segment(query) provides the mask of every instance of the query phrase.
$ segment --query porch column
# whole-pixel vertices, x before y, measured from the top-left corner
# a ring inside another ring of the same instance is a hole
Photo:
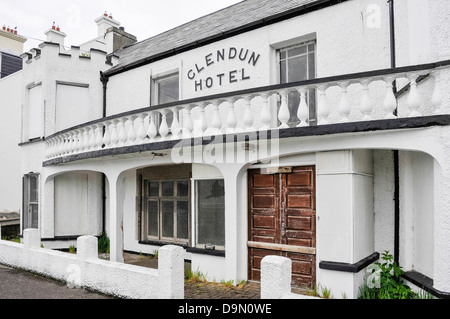
[[[450,198],[450,170],[443,168],[435,161],[434,170],[434,182],[435,186],[434,199],[434,269],[433,280],[434,288],[445,293],[450,293],[450,248],[450,203],[448,199]]]
[[[40,190],[42,190],[41,203],[39,221],[39,225],[41,232],[41,238],[53,238],[55,235],[55,223],[54,200],[54,177],[47,178],[43,173],[40,180],[41,183]]]
[[[227,280],[233,280],[236,284],[241,280],[246,279],[246,273],[247,265],[246,256],[247,240],[246,229],[247,225],[246,220],[247,216],[246,209],[247,202],[246,197],[247,193],[246,186],[245,170],[242,170],[244,164],[239,163],[235,164],[216,164],[216,166],[221,172],[224,177],[225,193],[225,244],[226,254],[225,258],[226,268],[226,276]]]
[[[110,261],[120,262],[124,262],[123,253],[123,218],[124,178],[118,173],[114,173],[110,174],[106,174],[109,184],[109,227],[110,249]]]

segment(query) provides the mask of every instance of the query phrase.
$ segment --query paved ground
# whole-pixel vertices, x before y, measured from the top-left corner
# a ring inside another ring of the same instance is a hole
[[[65,283],[59,282],[40,276],[0,265],[0,299],[108,299],[110,297],[95,293],[82,289],[69,289]]]
[[[82,289],[73,289],[68,287],[65,283],[57,281],[27,272],[0,265],[0,299],[112,299],[112,297]],[[187,281],[185,284],[185,299],[260,299],[260,291],[258,283],[248,283],[237,287],[219,283],[191,282]],[[158,260],[132,254],[128,254],[124,256],[126,263],[155,268]]]

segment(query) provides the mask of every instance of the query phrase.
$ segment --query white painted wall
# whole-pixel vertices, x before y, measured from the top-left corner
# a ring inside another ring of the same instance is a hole
[[[329,261],[353,264],[374,253],[374,243],[373,152],[369,150],[350,150],[347,151],[320,152],[316,154],[317,164],[317,185],[316,190],[317,212],[317,227],[316,231],[317,241],[317,283],[324,285],[336,294],[344,294],[351,298],[356,298],[358,289],[362,282],[364,271],[356,274],[339,272],[319,269],[318,265],[320,261]]]
[[[18,212],[22,210],[22,201],[21,194],[22,192],[20,168],[20,149],[18,145],[20,141],[21,112],[22,98],[22,72],[17,72],[0,80],[0,114],[1,122],[0,129],[4,137],[0,139],[0,147],[3,150],[0,155],[0,173],[3,181],[0,185],[0,211],[5,210],[16,211]]]

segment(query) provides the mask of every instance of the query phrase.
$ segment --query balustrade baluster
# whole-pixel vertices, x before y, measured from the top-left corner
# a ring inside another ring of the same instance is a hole
[[[96,138],[95,139],[95,149],[101,149],[103,144],[103,123],[97,123],[96,125],[95,134]]]
[[[443,100],[442,94],[441,83],[441,75],[440,71],[434,71],[430,74],[434,79],[434,87],[431,102],[435,109],[433,113],[437,114],[441,113],[441,108]]]
[[[388,119],[392,119],[396,118],[395,113],[395,112],[397,108],[397,102],[393,89],[393,81],[396,79],[392,77],[387,77],[383,80],[386,82],[386,96],[383,103],[383,109],[385,110],[386,114],[385,118]]]
[[[220,105],[222,101],[220,100],[215,100],[212,102],[213,110],[213,114],[212,119],[210,125],[210,129],[208,129],[208,134],[212,135],[221,134],[222,122],[220,115],[219,109],[219,105]]]
[[[135,121],[138,116],[136,115],[131,115],[129,118],[129,126],[127,132],[127,142],[125,142],[129,145],[131,145],[135,143],[137,138],[137,135],[135,127]]]
[[[89,133],[89,127],[85,127],[84,129],[83,127],[83,147],[82,151],[87,151],[89,147],[89,142],[90,138]]]
[[[165,140],[167,136],[169,133],[169,128],[167,122],[167,116],[168,110],[166,109],[162,109],[158,111],[161,115],[162,116],[160,125],[159,130],[160,135],[162,140]]]
[[[244,97],[245,105],[245,109],[243,119],[244,128],[246,131],[250,131],[254,129],[253,127],[254,119],[252,110],[251,105],[251,101],[253,98],[253,96],[249,95],[245,96]]]
[[[76,153],[78,152],[79,144],[79,136],[78,138],[79,130],[77,129],[73,131],[73,141],[71,146],[72,150],[72,153]]]
[[[281,123],[282,124],[278,127],[281,128],[289,128],[288,124],[287,124],[290,118],[290,113],[288,105],[288,100],[287,96],[288,92],[287,90],[283,90],[278,93],[281,97],[281,103],[278,115],[278,118]]]
[[[128,119],[126,118],[128,117],[123,117],[119,119],[119,121],[116,126],[118,130],[118,137],[119,141],[118,142],[118,146],[122,146],[126,144],[127,139],[127,135],[125,127],[125,125]]]
[[[205,108],[207,104],[205,102],[201,102],[196,106],[198,107],[200,112],[199,119],[199,120],[194,121],[194,132],[196,136],[203,136],[203,135],[207,128],[207,123],[205,113]]]
[[[362,92],[361,107],[361,111],[363,114],[363,121],[371,120],[371,115],[373,111],[373,107],[370,99],[369,92],[369,88],[370,80],[362,80],[361,82],[362,88],[363,86]]]
[[[179,119],[178,120],[180,107],[176,106],[170,109],[173,114],[173,119],[171,127],[172,138],[175,139],[179,139],[181,131],[182,131]]]
[[[96,134],[95,133],[96,125],[91,125],[93,126],[89,126],[89,150],[91,150],[95,149]]]
[[[327,101],[326,92],[327,86],[323,85],[317,87],[319,93],[318,104],[318,124],[320,125],[329,123],[328,118],[328,117],[330,113]]]
[[[273,94],[266,92],[260,94],[263,100],[262,103],[262,109],[260,117],[260,120],[262,125],[261,129],[265,130],[269,130],[270,128],[271,120],[271,116],[269,102],[270,96]]]
[[[149,123],[147,135],[149,136],[150,140],[150,141],[154,141],[157,135],[157,129],[155,121],[156,112],[153,112],[149,113]]]
[[[118,126],[119,120],[117,119],[113,119],[110,126],[110,137],[111,141],[110,143],[110,147],[115,147],[117,146],[119,142],[119,137]]]
[[[225,129],[227,134],[228,133],[233,133],[236,131],[237,121],[237,116],[236,116],[234,103],[235,103],[237,99],[235,97],[231,97],[227,99],[228,105],[229,103]]]
[[[193,125],[191,117],[191,110],[193,107],[193,105],[188,105],[184,107],[183,124],[183,137],[186,138],[190,138],[193,130]]]
[[[309,125],[308,120],[309,122],[309,107],[306,100],[306,95],[308,91],[309,90],[305,87],[306,88],[299,88],[298,91],[300,95],[300,102],[298,107],[297,116],[299,120],[297,127],[302,127],[307,126]]]
[[[111,141],[111,134],[110,129],[111,121],[106,121],[105,124],[105,128],[103,138],[103,144],[105,145],[105,149],[106,148],[110,147]]]
[[[339,103],[338,110],[340,118],[340,122],[348,122],[349,120],[349,116],[351,112],[351,110],[348,98],[348,86],[351,84],[348,82],[343,82],[338,84],[341,90],[340,102]]]
[[[141,113],[137,118],[137,127],[138,127],[136,136],[136,140],[138,144],[141,144],[145,142],[145,137],[146,139],[147,133],[145,127],[145,118],[147,117],[147,113]]]
[[[420,116],[419,110],[421,106],[421,98],[419,92],[418,94],[417,86],[417,82],[416,82],[419,75],[415,74],[408,75],[408,77],[411,82],[410,83],[410,91],[408,95],[407,102],[408,107],[410,112],[409,116],[412,117]]]

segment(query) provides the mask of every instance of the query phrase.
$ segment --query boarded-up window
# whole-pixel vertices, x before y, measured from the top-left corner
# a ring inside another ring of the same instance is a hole
[[[29,88],[28,101],[28,110],[26,120],[26,124],[27,132],[25,133],[28,140],[39,138],[43,136],[43,117],[42,106],[43,102],[42,97],[42,85],[37,85]]]
[[[86,233],[88,202],[88,174],[82,173],[67,173],[54,178],[55,188],[55,192],[54,196],[55,200],[54,204],[55,210],[55,236],[59,236],[78,235]]]
[[[79,84],[57,83],[56,100],[56,122],[55,127],[57,132],[92,120],[90,112],[89,93],[89,89],[88,85]]]

